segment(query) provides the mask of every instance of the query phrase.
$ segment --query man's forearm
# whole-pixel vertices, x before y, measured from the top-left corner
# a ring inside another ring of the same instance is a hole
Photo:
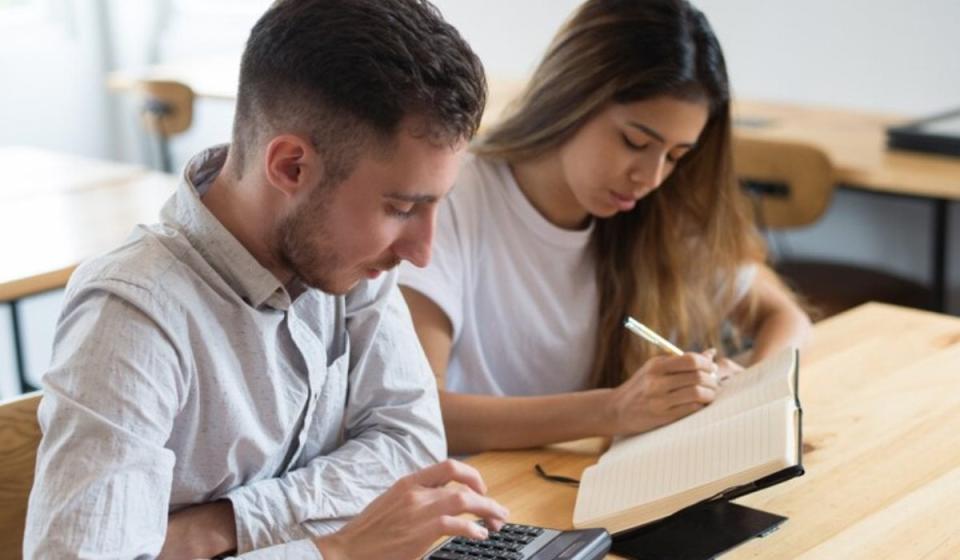
[[[439,460],[424,447],[410,445],[409,438],[378,430],[353,438],[330,454],[315,458],[306,465],[276,478],[261,480],[233,490],[226,496],[232,502],[237,529],[237,550],[242,552],[307,537],[312,533],[305,525],[309,522],[327,520],[334,521],[354,517],[369,503],[401,477]]]
[[[189,507],[170,515],[164,545],[159,557],[163,559],[186,558],[209,558],[237,550],[237,541],[235,519],[232,504],[226,499]]]

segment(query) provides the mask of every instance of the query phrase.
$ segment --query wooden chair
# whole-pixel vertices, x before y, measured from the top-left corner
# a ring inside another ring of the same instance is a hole
[[[762,230],[790,229],[811,225],[820,219],[830,205],[835,185],[834,169],[829,159],[818,147],[800,143],[766,140],[735,138],[733,145],[734,162],[736,173],[754,200],[758,224]],[[931,309],[933,304],[932,291],[925,286],[882,271],[838,262],[796,258],[781,254],[772,264],[784,279],[812,308],[813,314],[824,318],[869,301],[878,301],[912,307]]]
[[[37,449],[41,435],[37,419],[37,408],[41,398],[41,392],[35,392],[0,403],[0,558],[21,558],[28,498],[33,483]]]
[[[141,80],[136,83],[134,90],[141,100],[141,113],[144,127],[157,141],[160,156],[161,168],[164,172],[172,173],[173,169],[169,141],[170,137],[183,132],[191,127],[195,95],[190,87],[180,82],[161,80]]]

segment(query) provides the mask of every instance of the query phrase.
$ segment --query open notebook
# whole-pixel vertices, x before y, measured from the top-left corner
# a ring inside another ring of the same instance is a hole
[[[711,405],[683,419],[653,431],[619,440],[596,463],[583,472],[572,522],[576,528],[602,527],[614,534],[660,519],[691,505],[721,495],[729,499],[801,474],[801,411],[797,394],[798,358],[796,350],[788,349],[736,375],[724,387]]]

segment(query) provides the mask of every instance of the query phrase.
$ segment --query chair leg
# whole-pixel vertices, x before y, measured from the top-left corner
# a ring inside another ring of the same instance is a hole
[[[173,173],[172,156],[168,137],[164,136],[160,136],[158,139],[161,162],[161,168],[164,173]]]
[[[25,351],[23,343],[22,332],[19,316],[19,306],[17,301],[10,301],[12,335],[14,348],[14,352],[18,377],[21,393],[26,393],[38,390],[27,378]]]
[[[946,311],[946,273],[947,269],[946,262],[948,226],[948,201],[944,199],[933,199],[933,206],[934,213],[931,234],[932,258],[931,283],[933,300],[932,304],[933,310],[940,312]]]

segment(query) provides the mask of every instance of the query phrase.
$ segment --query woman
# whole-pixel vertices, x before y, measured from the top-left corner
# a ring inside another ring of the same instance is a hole
[[[526,447],[596,435],[613,436],[647,431],[695,411],[713,401],[722,379],[743,368],[717,351],[727,324],[754,341],[748,366],[786,346],[801,344],[809,328],[809,320],[764,261],[764,252],[733,174],[730,151],[730,93],[721,49],[705,17],[685,0],[589,0],[561,28],[510,115],[486,135],[466,159],[453,192],[440,209],[432,264],[423,270],[405,266],[401,280],[419,337],[441,386],[440,398],[451,453]],[[689,352],[668,357],[622,328],[626,315],[636,318]]]

